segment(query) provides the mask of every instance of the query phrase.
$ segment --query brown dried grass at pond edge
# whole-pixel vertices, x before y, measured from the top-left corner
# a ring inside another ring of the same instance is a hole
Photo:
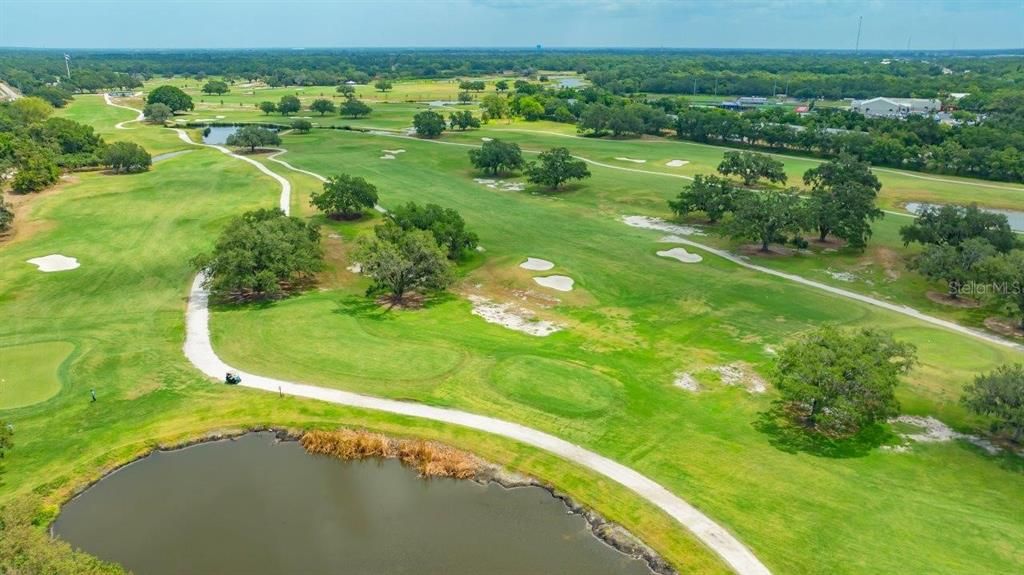
[[[310,431],[303,434],[299,442],[307,452],[335,457],[342,459],[362,459],[371,457],[398,458],[405,464],[418,470],[422,477],[450,477],[458,479],[467,479],[475,477],[482,467],[482,462],[473,455],[439,443],[422,440],[391,439],[381,434],[361,430],[342,429],[335,431]]]

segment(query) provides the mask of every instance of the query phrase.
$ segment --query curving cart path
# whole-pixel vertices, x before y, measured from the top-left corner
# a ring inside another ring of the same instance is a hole
[[[135,119],[120,122],[115,125],[115,129],[132,129],[125,127],[125,124],[143,121],[145,118],[143,111],[124,105],[113,102],[109,94],[104,92],[103,97],[107,105],[132,111],[136,113],[137,115]]]
[[[769,575],[770,571],[731,533],[689,504],[654,481],[628,467],[552,435],[519,424],[457,410],[381,398],[271,378],[238,370],[222,361],[214,352],[209,331],[209,293],[203,285],[206,276],[198,274],[192,283],[186,313],[186,336],[183,353],[195,367],[211,378],[221,379],[229,370],[241,375],[241,386],[349,406],[438,421],[462,426],[509,438],[544,450],[597,472],[623,485],[668,514],[689,530],[740,575]],[[252,164],[281,184],[280,207],[287,215],[291,189],[290,182],[255,160],[235,154],[223,146],[194,143],[183,129],[174,129],[182,141],[194,145],[209,147]],[[321,175],[298,169],[275,157],[287,150],[282,149],[269,158],[287,167],[324,181]]]

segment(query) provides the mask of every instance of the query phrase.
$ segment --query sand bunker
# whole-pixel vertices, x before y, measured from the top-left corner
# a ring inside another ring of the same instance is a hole
[[[493,139],[488,137],[481,137],[481,141],[487,142],[492,141],[493,141]]]
[[[615,160],[623,161],[642,164],[642,163],[646,163],[646,160],[640,159],[634,159],[626,157],[615,157]]]
[[[473,304],[472,313],[482,318],[489,323],[497,324],[510,329],[534,336],[544,337],[561,330],[563,326],[549,321],[536,319],[534,313],[527,309],[518,307],[510,303],[497,303],[483,296],[472,295],[468,298]]]
[[[657,255],[663,257],[672,258],[684,263],[698,263],[702,261],[703,257],[697,254],[688,252],[685,248],[677,247],[668,250],[664,250],[656,252]]]
[[[226,117],[223,115],[218,115],[217,114],[216,119],[223,119]]]
[[[403,153],[407,151],[404,149],[389,150],[385,149],[381,152],[385,154],[395,155]]]
[[[695,377],[689,372],[676,372],[673,385],[682,389],[693,392],[698,392],[701,388]]]
[[[80,267],[80,265],[76,258],[57,254],[53,254],[45,256],[30,259],[26,262],[37,266],[40,272],[54,272],[71,270]]]
[[[664,164],[668,167],[680,167],[685,165],[689,163],[688,161],[680,160],[671,160]]]
[[[533,277],[534,281],[541,286],[560,291],[567,292],[573,290],[574,280],[568,276],[558,275],[551,275],[553,276]]]
[[[752,371],[744,364],[737,362],[731,364],[713,367],[711,371],[718,373],[723,384],[731,386],[741,385],[747,389],[750,393],[763,393],[767,390],[767,385],[764,379]]]
[[[362,270],[361,263],[356,262],[346,267],[346,271],[347,270],[355,274],[361,274]]]
[[[520,182],[483,178],[474,178],[474,182],[475,182],[491,189],[495,189],[503,191],[511,191],[515,192],[524,191],[526,187],[525,183]]]
[[[666,232],[682,236],[695,235],[704,235],[702,231],[695,227],[669,223],[659,218],[644,216],[622,216],[621,221],[629,226]]]
[[[396,156],[392,154],[385,154],[381,156],[380,155],[380,159],[387,160],[392,160],[396,159]]]
[[[546,271],[551,269],[554,267],[554,263],[544,259],[528,257],[526,261],[521,263],[519,267],[524,269],[536,271]]]

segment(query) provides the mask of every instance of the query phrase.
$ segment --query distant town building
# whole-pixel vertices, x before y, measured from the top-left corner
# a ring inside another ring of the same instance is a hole
[[[758,97],[749,96],[745,97],[739,97],[736,101],[739,105],[743,107],[758,106],[765,105],[768,100],[766,97]]]
[[[851,109],[869,117],[905,117],[911,115],[922,115],[935,113],[941,109],[941,101],[937,99],[901,98],[877,97],[873,99],[853,101]]]

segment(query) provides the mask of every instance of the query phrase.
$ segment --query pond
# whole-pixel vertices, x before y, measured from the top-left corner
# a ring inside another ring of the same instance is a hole
[[[540,487],[505,488],[496,484],[450,479],[423,480],[395,460],[344,461],[307,454],[295,441],[278,442],[271,433],[253,433],[234,440],[206,443],[176,451],[158,452],[116,471],[65,505],[52,530],[55,535],[103,559],[119,562],[138,575],[193,573],[245,573],[249,575],[306,573],[479,574],[568,573],[650,575],[645,562],[624,555],[596,538],[580,515],[569,513],[565,504]]]
[[[222,145],[226,144],[227,138],[239,130],[239,126],[227,126],[217,127],[211,126],[204,129],[203,142],[207,144]],[[208,129],[208,134],[204,131]]]
[[[576,77],[557,77],[552,79],[557,81],[559,87],[564,88],[578,88],[583,87],[585,83],[583,79]]]
[[[984,212],[997,213],[1007,216],[1008,222],[1013,231],[1024,232],[1024,212],[992,208],[981,208]],[[941,207],[941,204],[934,204],[911,202],[905,205],[905,209],[912,214],[918,214],[926,208],[931,207]]]

